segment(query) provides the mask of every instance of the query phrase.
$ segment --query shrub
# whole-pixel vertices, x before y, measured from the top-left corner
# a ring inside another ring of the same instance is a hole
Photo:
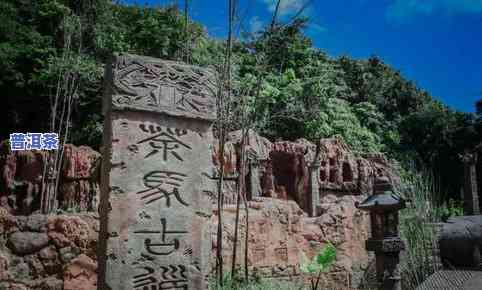
[[[302,262],[300,266],[301,272],[311,275],[311,290],[317,290],[318,288],[322,273],[328,270],[329,267],[333,264],[336,259],[336,249],[333,245],[329,243],[326,247],[319,252],[313,259],[312,261],[309,261],[306,256],[302,253]]]
[[[298,285],[292,281],[283,281],[264,279],[254,279],[247,281],[235,276],[233,279],[230,273],[226,273],[223,280],[223,285],[221,286],[214,280],[210,282],[209,289],[212,290],[270,290],[300,290],[305,287],[302,285]]]

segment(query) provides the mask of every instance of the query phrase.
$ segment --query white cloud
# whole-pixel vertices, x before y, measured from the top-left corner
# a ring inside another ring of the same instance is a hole
[[[306,4],[308,0],[281,0],[279,10],[279,16],[284,16],[294,14],[301,10]],[[268,8],[271,12],[275,11],[276,6],[278,0],[262,0],[267,6],[268,4]],[[307,11],[307,9],[304,10]]]
[[[470,13],[482,13],[482,0],[394,0],[393,4],[390,4],[386,13],[386,17],[390,22],[399,23],[407,22],[416,16],[425,16],[437,13],[451,14]]]
[[[263,28],[264,24],[262,20],[257,16],[255,16],[251,18],[249,22],[249,28],[251,32],[257,32],[261,30]]]

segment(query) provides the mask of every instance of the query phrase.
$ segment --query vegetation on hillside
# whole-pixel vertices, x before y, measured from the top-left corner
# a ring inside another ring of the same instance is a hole
[[[342,136],[353,149],[360,152],[381,151],[402,162],[412,162],[418,168],[430,168],[443,192],[457,198],[461,184],[461,177],[452,172],[462,172],[458,154],[480,142],[482,134],[482,101],[478,102],[476,114],[458,112],[448,108],[375,56],[365,60],[356,60],[348,57],[332,58],[320,49],[314,48],[311,41],[303,32],[308,20],[299,17],[288,23],[276,23],[255,34],[246,33],[233,43],[232,69],[234,90],[241,88],[259,88],[258,92],[248,92],[248,108],[253,114],[253,126],[262,134],[272,139],[279,138],[288,139]],[[3,95],[0,118],[1,123],[0,138],[6,139],[11,132],[48,131],[50,127],[51,101],[58,83],[59,72],[67,72],[79,82],[73,98],[69,141],[75,144],[84,144],[99,148],[102,131],[101,107],[103,68],[112,53],[126,52],[168,59],[186,61],[196,65],[220,68],[223,64],[226,43],[210,37],[201,25],[190,20],[176,7],[147,7],[122,5],[106,0],[74,1],[65,0],[5,0],[0,2],[0,89]],[[234,119],[230,128],[237,129],[238,123]]]

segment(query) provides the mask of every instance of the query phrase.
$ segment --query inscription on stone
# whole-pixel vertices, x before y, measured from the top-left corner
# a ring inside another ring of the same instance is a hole
[[[204,119],[215,119],[215,106],[216,84],[212,74],[205,70],[195,67],[173,62],[143,57],[141,58],[124,55],[118,57],[113,65],[112,84],[112,102],[113,108],[163,112],[167,111],[170,115],[178,115]]]
[[[133,281],[133,285],[134,289],[138,290],[147,290],[182,289],[188,289],[188,278],[186,274],[186,267],[182,265],[171,265],[167,266],[160,266],[159,271],[156,273],[155,269],[147,266],[136,269],[140,274],[134,276]]]
[[[181,236],[189,233],[185,231],[167,230],[166,222],[166,218],[161,218],[161,230],[158,231],[154,230],[144,230],[134,231],[134,234],[150,236],[156,237],[155,241],[161,241],[159,242],[153,242],[153,239],[150,237],[144,239],[144,248],[149,254],[154,255],[168,255],[179,249],[180,245],[179,239],[175,238],[168,240],[169,236],[173,235],[177,236]]]
[[[151,147],[151,151],[143,158],[147,158],[160,152],[164,161],[167,161],[169,156],[171,155],[180,161],[184,161],[177,151],[181,147],[192,149],[190,146],[180,140],[180,137],[187,134],[187,130],[184,130],[168,128],[163,132],[161,126],[157,126],[149,125],[147,129],[145,124],[141,124],[140,128],[143,132],[147,132],[153,134],[153,135],[137,142],[137,144],[147,143]]]
[[[276,258],[281,262],[287,262],[288,260],[288,249],[285,247],[281,247],[283,248],[277,248],[273,251],[275,251]]]
[[[145,200],[145,204],[149,204],[163,198],[165,199],[165,206],[169,208],[171,205],[171,195],[180,203],[185,206],[189,206],[181,197],[179,192],[179,188],[186,175],[182,173],[162,170],[158,170],[147,173],[143,178],[143,184],[147,188],[136,193],[141,196],[141,200]]]
[[[104,154],[101,207],[101,247],[99,282],[99,289],[123,290],[206,289],[205,275],[208,268],[211,241],[208,221],[211,213],[210,198],[205,189],[211,187],[202,175],[211,165],[209,144],[212,144],[212,122],[215,117],[215,87],[212,74],[203,69],[172,62],[130,55],[123,55],[115,57],[106,75]]]
[[[264,261],[266,257],[266,250],[263,246],[263,248],[255,248],[253,251],[254,255],[254,259],[255,263],[260,263],[264,262]]]

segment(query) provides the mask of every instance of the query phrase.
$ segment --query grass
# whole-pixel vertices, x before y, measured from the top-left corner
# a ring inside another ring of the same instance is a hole
[[[436,251],[438,242],[437,237],[436,226],[441,220],[441,212],[447,212],[436,206],[436,197],[440,196],[437,191],[433,180],[430,174],[412,171],[402,173],[402,185],[394,190],[406,199],[410,201],[405,209],[400,212],[400,236],[405,241],[406,249],[401,255],[401,260],[400,267],[402,279],[402,289],[407,290],[415,289],[419,285],[429,276],[440,269],[439,257]],[[209,290],[230,290],[234,289],[245,290],[304,290],[309,289],[308,285],[302,285],[293,281],[259,280],[254,279],[248,283],[236,279],[232,281],[228,274],[222,287],[212,284]],[[449,212],[457,214],[459,205],[449,205]],[[368,285],[362,289],[370,289],[368,287],[373,285]]]
[[[435,225],[440,221],[435,201],[436,191],[433,180],[429,174],[406,172],[402,177],[402,187],[398,189],[401,195],[410,201],[405,209],[400,212],[400,236],[405,241],[406,247],[406,251],[402,253],[401,265],[402,283],[403,289],[414,289],[419,285],[430,275],[439,269],[438,256],[435,250],[438,242]]]
[[[283,281],[267,279],[253,279],[248,282],[247,283],[241,280],[235,279],[231,279],[229,275],[226,275],[223,286],[219,286],[218,284],[214,283],[210,283],[209,290],[264,290],[301,290],[305,289],[303,285],[292,281]]]

